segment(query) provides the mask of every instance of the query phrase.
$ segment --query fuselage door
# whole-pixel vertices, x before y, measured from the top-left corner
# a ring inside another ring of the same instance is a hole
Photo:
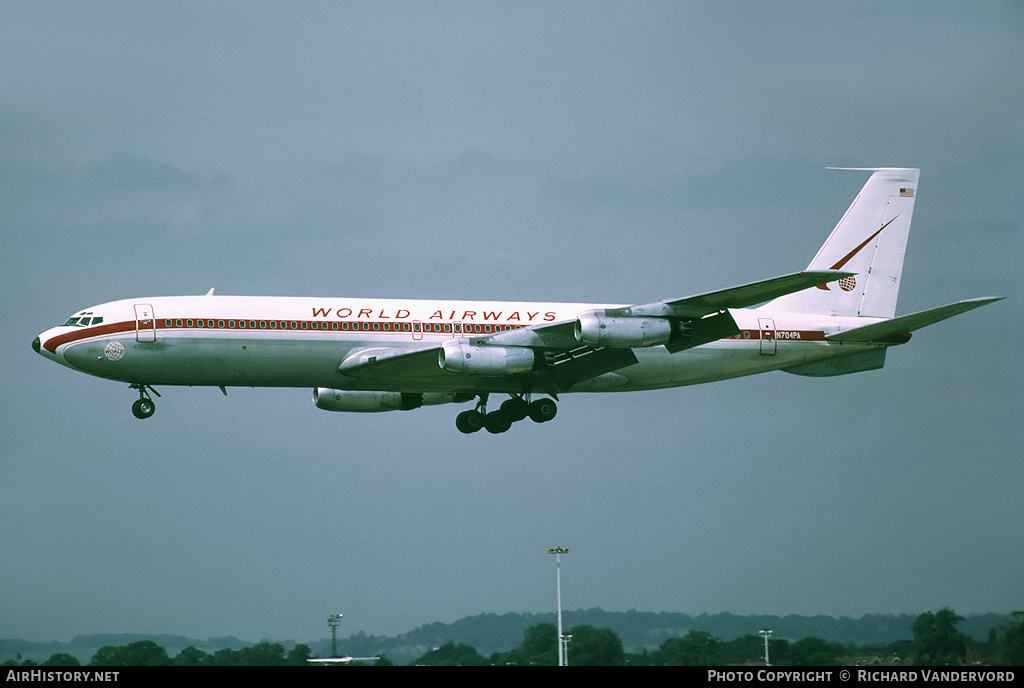
[[[769,318],[758,318],[760,333],[760,353],[763,355],[775,355],[777,343],[774,319]]]
[[[136,338],[138,342],[149,343],[156,341],[156,321],[152,306],[148,304],[134,304],[136,319]]]

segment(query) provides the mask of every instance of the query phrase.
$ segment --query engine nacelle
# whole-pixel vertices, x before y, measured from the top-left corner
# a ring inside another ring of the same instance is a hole
[[[575,336],[578,341],[595,346],[606,346],[616,348],[648,347],[668,343],[672,333],[672,322],[663,318],[637,317],[609,317],[590,311],[579,316],[575,324]]]
[[[537,367],[537,355],[534,350],[524,347],[474,346],[463,340],[450,340],[443,343],[438,355],[438,364],[444,370],[452,373],[474,375],[513,375],[529,373]]]
[[[415,393],[380,391],[355,391],[324,388],[315,388],[313,395],[313,401],[318,408],[329,411],[370,413],[397,410],[410,410],[425,405],[433,405],[465,401],[471,399],[473,395],[450,393]]]

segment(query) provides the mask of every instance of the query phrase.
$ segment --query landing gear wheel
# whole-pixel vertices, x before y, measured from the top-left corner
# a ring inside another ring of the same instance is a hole
[[[132,412],[135,417],[139,419],[146,419],[152,416],[155,411],[155,403],[150,398],[141,398],[132,404]]]
[[[488,413],[484,418],[484,426],[489,433],[498,434],[508,431],[511,426],[512,422],[508,415],[499,410],[494,412]]]
[[[475,410],[468,410],[457,415],[456,420],[456,426],[459,431],[466,434],[477,432],[484,426],[484,416]]]
[[[512,422],[516,422],[522,420],[527,417],[529,406],[527,402],[522,397],[513,397],[501,404],[500,411],[509,417]]]
[[[529,416],[534,422],[541,423],[549,421],[553,419],[557,412],[557,404],[551,399],[544,398],[534,401],[529,404]]]

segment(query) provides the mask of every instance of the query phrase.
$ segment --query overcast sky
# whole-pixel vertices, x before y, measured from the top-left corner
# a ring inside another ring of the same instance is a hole
[[[916,613],[949,605],[962,613],[1020,610],[1024,568],[1024,368],[1006,333],[1024,321],[1020,265],[1024,250],[1024,10],[1019,2],[512,2],[6,2],[0,30],[0,261],[5,358],[0,393],[0,637],[49,640],[105,631],[309,640],[327,636],[326,615],[344,612],[343,632],[391,633],[483,612],[554,610],[554,563],[545,548],[565,545],[563,603],[569,609],[846,615]],[[316,410],[307,390],[162,388],[156,416],[142,423],[130,414],[136,394],[125,385],[77,374],[31,352],[31,338],[86,306],[129,297],[205,293],[533,300],[641,303],[693,294],[803,269],[868,177],[866,173],[825,171],[826,166],[919,166],[922,170],[898,314],[988,294],[1008,299],[920,331],[878,371],[818,380],[778,373],[662,392],[564,396],[555,422],[518,424],[504,435],[458,433],[454,405],[365,416]]]

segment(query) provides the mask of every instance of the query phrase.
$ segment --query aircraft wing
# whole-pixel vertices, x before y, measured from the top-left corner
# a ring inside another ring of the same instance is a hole
[[[827,341],[844,342],[860,342],[883,341],[893,338],[898,338],[904,341],[909,338],[909,333],[913,331],[968,311],[1002,299],[1004,297],[982,297],[957,302],[947,305],[903,316],[826,336]]]
[[[805,289],[845,278],[856,274],[835,270],[821,270],[817,271],[804,271],[712,292],[649,304],[618,309],[609,309],[607,316],[625,316],[640,315],[676,317],[694,319],[728,308],[745,308]]]
[[[441,368],[439,364],[440,345],[420,349],[384,348],[362,349],[351,354],[339,365],[339,373],[365,383],[407,380],[414,389],[418,381],[422,383],[442,379],[452,381],[455,377]],[[536,373],[538,387],[553,396],[568,390],[573,384],[637,363],[637,358],[631,349],[585,346],[573,340],[573,348],[544,348],[541,352],[545,365]],[[474,386],[486,386],[485,380],[478,378]]]
[[[602,316],[608,318],[654,317],[671,320],[677,324],[677,332],[665,346],[673,353],[737,334],[739,330],[727,309],[747,307],[805,289],[841,279],[855,274],[836,270],[804,271],[713,292],[647,304],[598,310]],[[550,349],[570,349],[581,346],[575,335],[576,320],[571,320],[498,333],[475,339],[474,343],[505,346],[521,346]]]
[[[672,353],[736,334],[739,330],[727,309],[747,307],[791,293],[844,278],[854,273],[830,270],[801,272],[708,293],[654,303],[602,310],[604,316],[617,318],[658,317],[674,321],[680,334],[664,345]],[[568,390],[573,384],[635,364],[638,360],[630,347],[591,346],[578,341],[575,334],[576,319],[533,326],[486,335],[464,337],[472,346],[523,347],[532,349],[543,355],[544,366],[535,374],[539,385],[552,395]],[[441,378],[451,379],[451,375],[440,368],[438,361],[440,345],[427,345],[421,349],[395,348],[368,348],[351,353],[340,365],[339,373],[365,381],[426,380]]]
[[[654,316],[691,321],[696,321],[729,308],[744,308],[805,289],[851,276],[855,273],[832,270],[805,271],[708,293],[647,304],[608,309],[603,309],[603,315],[610,317]],[[509,346],[520,346],[550,348],[572,348],[580,345],[575,336],[575,320],[540,325],[473,338],[473,343]]]

